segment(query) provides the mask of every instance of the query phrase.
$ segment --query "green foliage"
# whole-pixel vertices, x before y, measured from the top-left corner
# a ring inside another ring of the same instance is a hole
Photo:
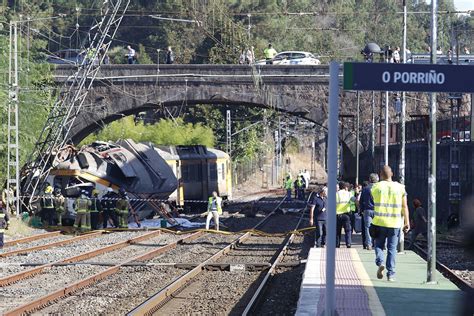
[[[103,128],[100,132],[90,135],[81,142],[81,144],[88,144],[96,140],[107,141],[116,141],[120,139],[125,139],[130,138],[140,142],[151,142],[157,145],[204,145],[210,147],[214,147],[214,135],[212,129],[206,127],[199,123],[194,124],[190,123],[186,123],[181,119],[174,120],[168,119],[163,119],[153,125],[146,125],[141,121],[136,121],[131,116],[112,122]]]

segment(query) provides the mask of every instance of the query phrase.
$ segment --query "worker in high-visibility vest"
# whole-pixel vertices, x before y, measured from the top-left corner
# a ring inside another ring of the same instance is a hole
[[[352,231],[350,215],[350,206],[351,200],[356,199],[348,190],[349,184],[345,182],[341,182],[339,185],[340,190],[336,194],[336,215],[337,219],[336,240],[336,247],[339,248],[340,247],[341,233],[342,227],[344,227],[345,239],[346,247],[351,249],[352,237]]]
[[[89,209],[91,202],[88,196],[88,192],[84,190],[81,193],[80,197],[76,199],[73,206],[76,212],[76,217],[74,225],[75,230],[80,229],[81,232],[86,232],[91,230],[90,224]]]
[[[286,199],[287,201],[291,201],[292,199],[291,194],[292,192],[293,182],[290,175],[287,175],[284,181],[284,188],[286,191]]]
[[[41,212],[41,217],[43,221],[43,225],[45,226],[49,225],[50,226],[54,225],[55,212],[54,203],[53,191],[53,187],[49,185],[47,185],[44,192],[43,196],[41,197],[40,204],[42,209]]]
[[[273,64],[273,60],[272,60],[277,54],[277,52],[273,47],[271,43],[269,43],[267,48],[264,49],[264,55],[266,62],[266,64]]]
[[[382,279],[385,268],[384,261],[384,249],[386,244],[387,250],[386,266],[387,270],[387,280],[392,282],[395,281],[395,262],[401,225],[404,220],[404,225],[403,229],[406,233],[410,228],[407,201],[405,186],[392,180],[393,173],[389,166],[384,166],[380,172],[380,177],[381,181],[372,185],[371,192],[374,203],[374,217],[372,223],[372,234],[375,239],[376,265],[378,266],[377,275],[377,279]]]
[[[116,212],[119,222],[119,228],[128,228],[128,222],[129,210],[130,206],[129,202],[125,189],[121,188],[119,190],[119,196],[120,196],[116,203]]]
[[[222,213],[222,198],[218,196],[218,194],[215,190],[210,198],[209,196],[208,203],[206,225],[206,229],[208,230],[210,226],[210,222],[213,217],[215,225],[217,231],[219,231],[219,217]]]

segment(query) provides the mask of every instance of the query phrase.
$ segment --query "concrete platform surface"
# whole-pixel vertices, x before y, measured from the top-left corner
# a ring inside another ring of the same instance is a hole
[[[396,256],[396,282],[388,282],[386,276],[381,280],[376,278],[375,252],[363,249],[359,242],[361,236],[354,236],[355,244],[350,248],[336,248],[336,276],[335,283],[336,309],[337,315],[389,315],[459,315],[462,293],[458,288],[441,274],[437,273],[438,284],[430,285],[425,283],[427,266],[426,262],[415,253],[410,250]],[[325,306],[325,284],[326,248],[314,248],[310,250],[302,282],[296,315],[323,315]]]

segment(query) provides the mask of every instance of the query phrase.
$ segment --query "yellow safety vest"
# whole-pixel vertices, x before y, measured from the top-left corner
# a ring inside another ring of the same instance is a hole
[[[291,178],[287,180],[286,180],[284,185],[285,189],[292,189],[293,185],[293,180],[292,182]]]
[[[371,192],[374,202],[374,213],[373,224],[379,226],[393,228],[400,228],[402,223],[402,206],[403,198],[406,194],[405,190],[405,186],[397,182],[386,181],[382,181],[372,185]]]
[[[339,190],[336,194],[336,214],[338,215],[350,212],[350,203],[351,197],[350,192],[343,190]]]
[[[5,229],[7,223],[5,219],[5,215],[4,213],[0,213],[0,233],[4,233]]]
[[[221,202],[222,204],[222,198],[218,197],[216,199],[216,205],[218,214],[222,214],[222,207]],[[213,201],[213,197],[209,197],[208,204],[208,211],[211,211]]]
[[[268,48],[264,49],[264,55],[266,59],[272,59],[277,53],[275,49],[271,48]]]
[[[351,198],[349,204],[350,202],[350,210],[351,212],[355,212],[356,210],[356,206],[355,199],[353,199]],[[352,190],[350,191],[349,192],[351,197],[353,197],[355,196],[355,192]]]

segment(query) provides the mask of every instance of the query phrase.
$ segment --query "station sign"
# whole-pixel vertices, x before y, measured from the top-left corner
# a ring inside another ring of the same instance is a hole
[[[384,63],[344,63],[344,76],[343,87],[345,90],[368,91],[404,91],[421,92],[474,93],[474,66],[468,65],[447,65],[425,64],[406,64]]]

